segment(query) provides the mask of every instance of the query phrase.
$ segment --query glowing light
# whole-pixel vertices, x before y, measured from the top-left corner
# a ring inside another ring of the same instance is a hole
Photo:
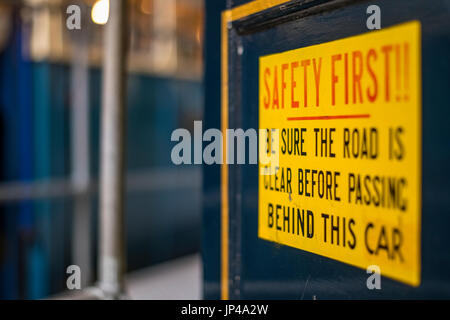
[[[109,0],[97,0],[94,4],[92,8],[91,15],[92,20],[94,23],[103,25],[107,23],[109,15]]]

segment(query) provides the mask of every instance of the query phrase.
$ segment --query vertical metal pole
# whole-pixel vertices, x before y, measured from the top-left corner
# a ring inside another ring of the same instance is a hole
[[[125,107],[126,90],[125,85],[126,41],[127,29],[127,9],[125,0],[111,0],[110,5],[109,19],[106,25],[104,48],[104,57],[102,99],[101,132],[100,192],[100,228],[99,251],[99,287],[106,299],[119,299],[124,292],[125,254],[124,197],[124,168],[125,118],[126,114]]]
[[[75,192],[73,218],[72,252],[73,263],[79,266],[82,272],[81,281],[82,288],[84,288],[90,283],[92,276],[91,249],[91,205],[89,192],[90,180],[90,151],[89,128],[89,61],[88,40],[87,36],[89,32],[87,23],[83,27],[84,32],[75,33],[74,37],[75,45],[72,58],[71,91],[71,182]],[[83,6],[83,12],[87,7]]]
[[[89,81],[88,48],[87,37],[88,31],[87,23],[84,27],[84,32],[80,32],[75,39],[75,43],[71,76],[71,182],[76,194],[74,200],[72,245],[73,251],[73,263],[79,266],[82,272],[81,281],[83,289],[90,283],[92,267],[91,260],[91,205],[89,192],[90,180],[90,156],[89,123]]]

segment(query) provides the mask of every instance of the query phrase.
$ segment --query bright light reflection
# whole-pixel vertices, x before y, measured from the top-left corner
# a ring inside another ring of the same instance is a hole
[[[93,6],[92,8],[91,15],[92,20],[94,23],[103,25],[107,23],[109,15],[109,0],[97,0]]]

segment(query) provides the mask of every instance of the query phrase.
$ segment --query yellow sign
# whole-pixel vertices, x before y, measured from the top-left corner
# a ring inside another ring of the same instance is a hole
[[[340,40],[261,57],[259,61],[259,127],[269,133],[261,146],[267,152],[278,157],[277,163],[260,164],[259,186],[258,233],[261,238],[314,253],[365,269],[371,265],[378,265],[382,275],[416,286],[420,284],[421,153],[421,109],[420,22],[412,21],[401,25]]]

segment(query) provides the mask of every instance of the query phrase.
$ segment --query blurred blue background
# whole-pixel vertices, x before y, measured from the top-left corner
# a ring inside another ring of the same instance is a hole
[[[102,40],[103,26],[95,22],[92,9],[98,1],[0,1],[0,299],[33,299],[46,297],[66,289],[66,267],[72,264],[82,265],[84,286],[95,282],[97,241],[99,137],[101,84]],[[194,120],[202,119],[203,101],[202,80],[202,51],[203,3],[199,0],[129,0],[131,29],[128,76],[126,159],[127,163],[126,225],[127,235],[127,265],[129,271],[199,251],[200,247],[201,195],[201,167],[177,167],[171,163],[170,152],[173,145],[169,137],[175,128],[191,128]],[[69,4],[78,4],[82,10],[82,30],[68,30],[65,23],[67,16],[65,10]],[[80,101],[85,107],[75,111]]]

